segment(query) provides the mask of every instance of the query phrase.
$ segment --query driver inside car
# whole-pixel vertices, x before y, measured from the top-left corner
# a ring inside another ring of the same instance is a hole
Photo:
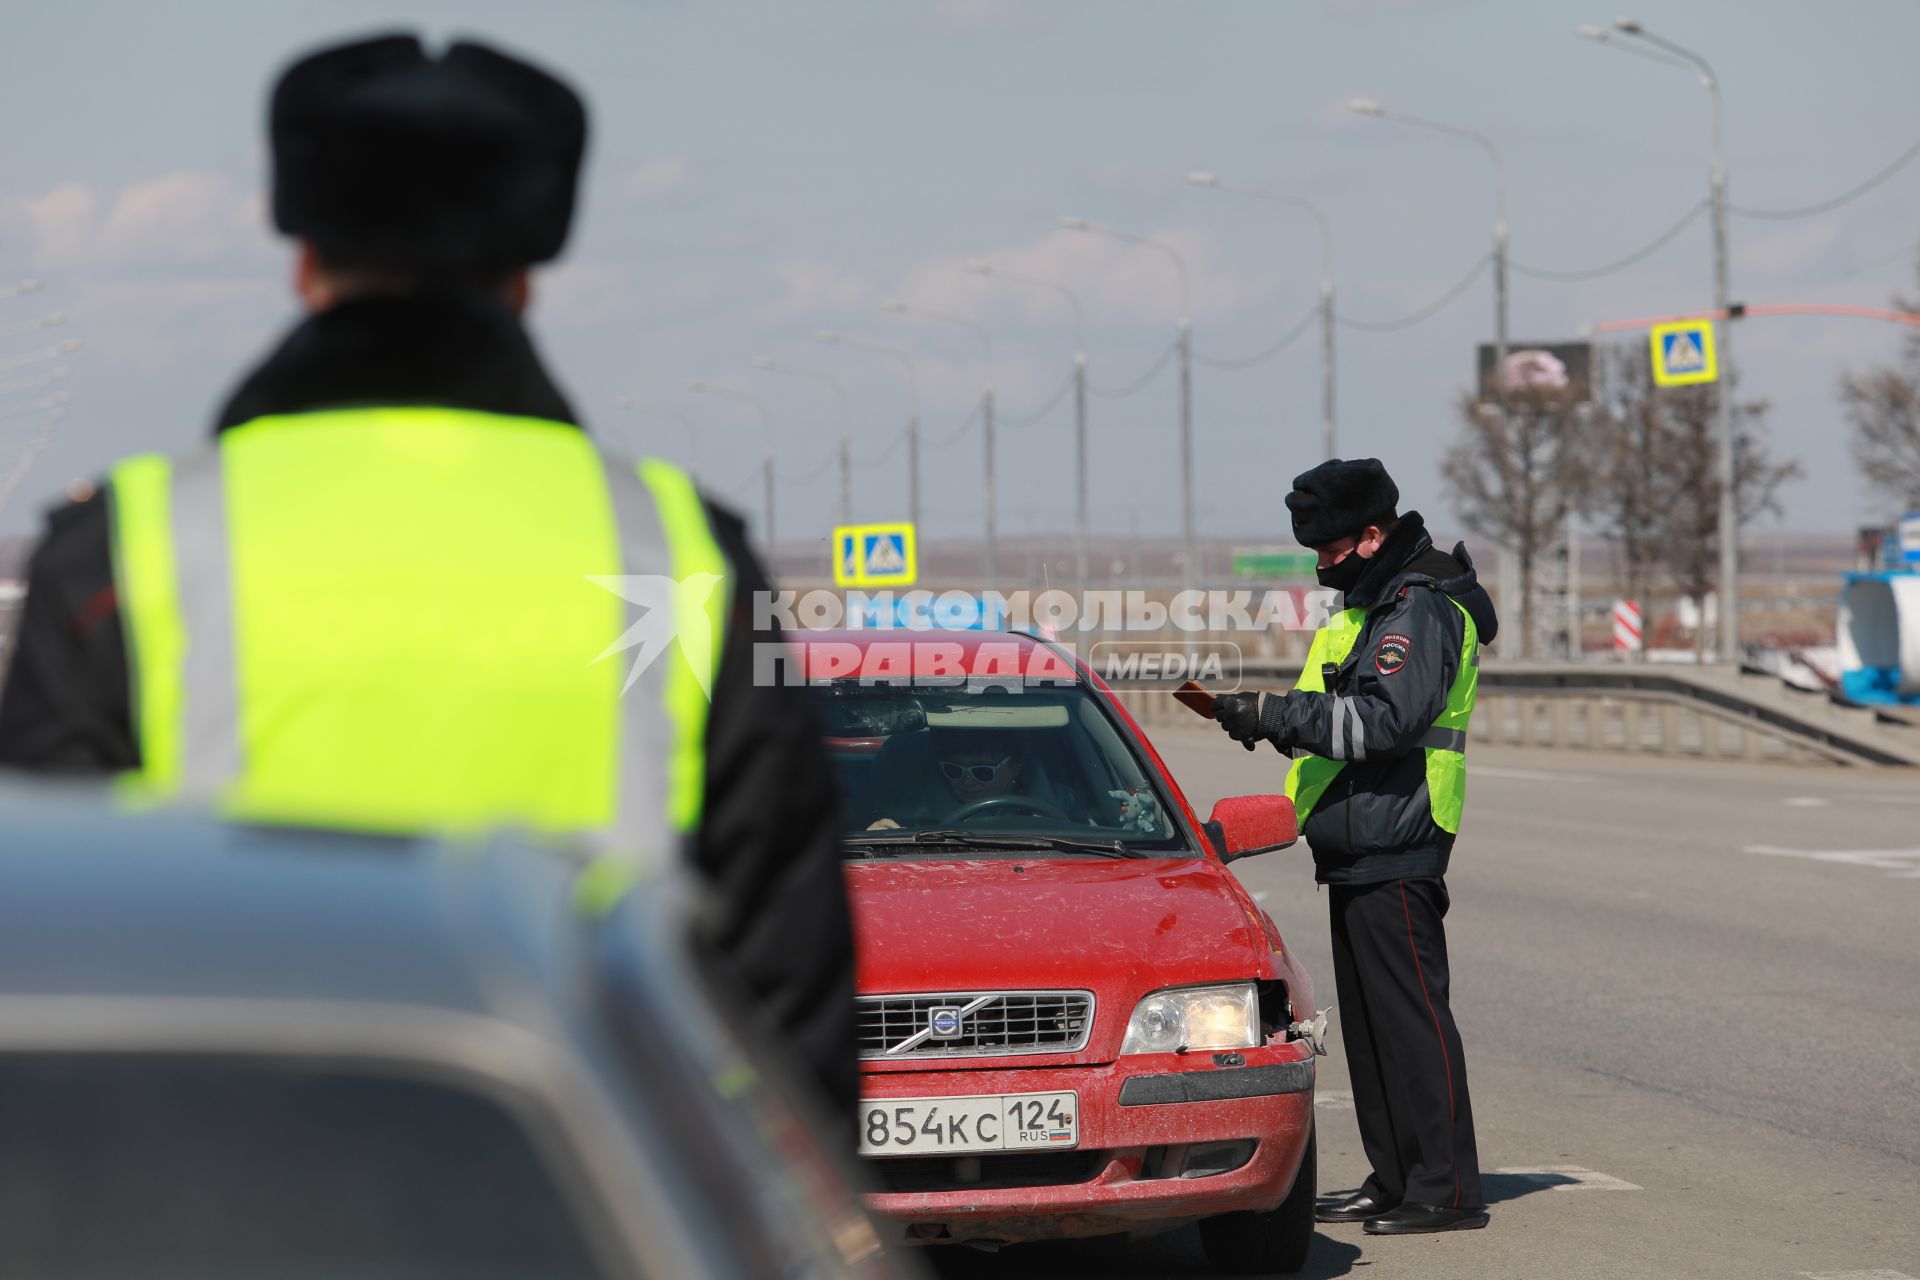
[[[1048,785],[1043,767],[1029,759],[1016,735],[998,731],[939,728],[897,735],[888,742],[877,765],[875,793],[888,812],[867,824],[868,831],[941,824],[983,801],[1006,798],[1009,813],[1066,814],[1077,806],[1070,789]]]

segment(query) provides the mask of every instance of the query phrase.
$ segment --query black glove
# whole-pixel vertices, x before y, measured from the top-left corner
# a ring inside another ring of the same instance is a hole
[[[1214,717],[1227,734],[1250,752],[1258,741],[1274,739],[1280,723],[1279,714],[1285,695],[1265,692],[1242,692],[1216,695],[1214,701]]]

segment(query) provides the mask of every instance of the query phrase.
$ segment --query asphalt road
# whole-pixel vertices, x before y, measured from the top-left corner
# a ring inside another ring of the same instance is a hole
[[[1321,1226],[1305,1276],[1422,1277],[1661,1277],[1892,1280],[1920,1278],[1920,776],[1905,772],[1629,759],[1474,746],[1464,830],[1448,879],[1454,1007],[1462,1031],[1493,1224],[1483,1231],[1398,1239],[1366,1237],[1357,1226]],[[934,1259],[947,1276],[1180,1276],[1209,1274],[1193,1229],[1138,1242],[1103,1242]],[[1334,1001],[1325,909],[1304,845],[1234,865],[1308,966],[1321,1005]],[[1278,790],[1281,762],[1268,748],[1251,755],[1208,734],[1162,733],[1156,741],[1201,815],[1222,795]],[[1319,1074],[1321,1192],[1355,1188],[1365,1176],[1334,1013],[1334,1045]]]

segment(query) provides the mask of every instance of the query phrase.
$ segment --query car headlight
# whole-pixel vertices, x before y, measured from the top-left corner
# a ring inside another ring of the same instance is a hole
[[[1256,1047],[1261,1043],[1256,992],[1252,982],[1201,987],[1170,989],[1152,993],[1138,1003],[1130,1019],[1121,1050],[1122,1054],[1161,1053],[1182,1050],[1226,1050]]]

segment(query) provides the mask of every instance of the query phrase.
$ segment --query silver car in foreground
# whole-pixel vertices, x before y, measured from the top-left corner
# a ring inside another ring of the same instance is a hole
[[[904,1263],[882,1256],[833,1151],[707,977],[693,947],[686,885],[670,874],[619,895],[582,895],[580,858],[502,839],[463,845],[233,826],[191,817],[111,815],[103,804],[0,793],[0,1277],[403,1278],[898,1276]]]

